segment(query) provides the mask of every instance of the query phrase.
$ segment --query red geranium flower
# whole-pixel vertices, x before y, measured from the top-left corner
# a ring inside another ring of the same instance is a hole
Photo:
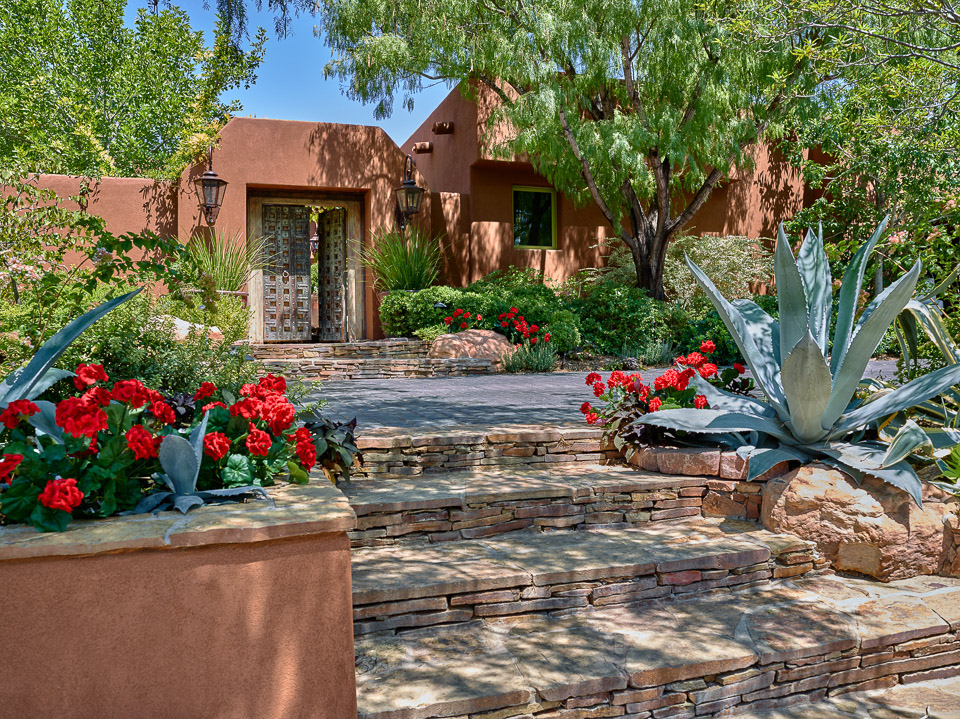
[[[108,381],[108,377],[101,365],[88,365],[81,363],[75,370],[74,384],[77,390],[82,390],[86,387],[95,384],[99,381]]]
[[[201,410],[202,412],[206,412],[216,407],[225,408],[223,409],[228,409],[227,405],[220,401],[210,403],[203,406]]]
[[[700,352],[704,354],[710,354],[716,350],[715,345],[713,341],[710,340],[706,340],[701,343],[700,348]]]
[[[15,400],[10,402],[0,415],[0,422],[8,429],[15,427],[22,420],[40,412],[39,407],[31,401],[27,400]]]
[[[703,409],[708,407],[708,401],[704,395],[696,395],[694,399],[693,404],[694,408],[699,409]]]
[[[11,484],[11,476],[13,472],[24,459],[23,455],[17,454],[4,454],[0,459],[0,482]]]
[[[511,313],[515,314],[519,312],[519,310],[515,307],[511,307],[510,310]]]
[[[463,316],[466,319],[470,319],[471,317],[471,313],[468,311],[464,313]]]
[[[268,397],[263,403],[261,407],[261,417],[268,425],[271,432],[275,435],[279,435],[291,426],[296,416],[296,411],[294,407],[284,395],[275,394]]]
[[[75,437],[87,437],[91,439],[95,438],[98,432],[108,429],[108,419],[106,413],[96,404],[82,398],[71,397],[63,400],[57,405],[55,412],[55,420],[56,424]]]
[[[468,325],[466,322],[462,322],[460,325],[460,329],[465,329],[469,326]]]
[[[286,379],[282,376],[277,376],[272,374],[268,374],[259,380],[258,385],[264,392],[281,393],[285,393],[287,388]]]
[[[695,368],[699,367],[706,362],[706,358],[698,352],[692,352],[685,357],[678,358],[680,364],[684,364],[689,365]]]
[[[151,413],[160,423],[170,425],[174,424],[176,420],[176,416],[174,410],[164,401],[156,401],[151,403],[150,408]]]
[[[746,369],[742,364],[738,363],[734,363],[733,367],[737,372],[737,373],[741,375],[745,373]]]
[[[43,506],[53,509],[61,510],[70,513],[82,502],[84,495],[77,487],[76,479],[70,478],[61,478],[49,481],[38,499]]]
[[[297,443],[295,450],[301,465],[304,469],[309,470],[316,464],[316,460],[317,454],[315,445],[310,441],[301,441]]]
[[[535,333],[539,331],[539,329],[538,325],[534,324],[535,325],[530,326],[530,330]]]
[[[447,316],[449,317],[444,318],[444,322],[448,325],[451,324],[453,318],[451,316]]]
[[[217,387],[212,382],[203,382],[197,391],[194,396],[194,401],[197,402],[210,397],[217,391]]]
[[[305,427],[299,427],[293,434],[288,437],[288,441],[296,442],[309,441],[313,442],[313,434]]]
[[[141,381],[136,379],[122,380],[115,382],[111,391],[111,399],[130,405],[134,409],[142,408],[148,399],[148,391]]]
[[[650,412],[654,412],[658,410],[662,404],[662,400],[658,397],[654,397],[649,400],[648,407]]]
[[[157,458],[159,447],[155,437],[141,425],[133,425],[125,434],[127,446],[133,453],[137,460],[153,458]]]
[[[530,337],[530,344],[532,345],[536,344],[538,340],[537,339],[536,337],[532,337],[531,339]]]
[[[599,398],[604,394],[606,390],[606,386],[601,382],[596,382],[593,387],[593,392],[595,396]]]
[[[587,375],[585,382],[585,384],[589,386],[601,381],[602,378],[600,374],[595,372],[592,372]]]
[[[664,374],[656,378],[654,382],[654,388],[657,390],[661,390],[667,388],[676,388],[680,380],[680,373],[674,369],[668,369]]]
[[[246,446],[252,455],[261,456],[267,456],[269,452],[272,442],[270,436],[267,432],[258,429],[251,424],[246,442]]]
[[[587,414],[591,412],[592,411],[592,407],[590,403],[588,402],[584,402],[581,406],[580,410],[582,414]]]
[[[82,395],[82,399],[87,402],[101,406],[108,406],[111,400],[111,393],[101,387],[91,387]]]
[[[550,341],[551,335],[550,333],[546,333],[543,339],[546,342]]]
[[[479,322],[482,321],[482,316],[478,314],[475,319]]]
[[[453,314],[452,316],[455,318],[459,317],[465,312],[461,309],[456,309]]]
[[[698,370],[700,375],[704,378],[708,378],[717,374],[717,366],[712,363],[704,363]]]
[[[500,323],[501,327],[505,328],[508,327],[508,323],[504,321]]]
[[[231,440],[224,434],[220,432],[210,432],[204,436],[204,454],[210,457],[215,461],[219,461],[229,452],[231,445]]]
[[[599,418],[597,414],[591,412],[591,413],[586,414],[585,419],[588,424],[595,424]]]
[[[249,420],[258,418],[262,403],[260,400],[248,397],[237,402],[229,408],[231,416],[240,416]]]

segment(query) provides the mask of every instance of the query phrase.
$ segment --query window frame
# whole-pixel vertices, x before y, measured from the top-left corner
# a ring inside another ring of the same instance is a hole
[[[523,250],[558,250],[557,200],[557,194],[555,188],[544,186],[534,186],[512,185],[511,190],[511,239],[513,248]],[[551,246],[537,245],[519,245],[515,243],[516,234],[515,223],[516,218],[515,195],[517,191],[524,192],[532,192],[550,195],[551,207]]]

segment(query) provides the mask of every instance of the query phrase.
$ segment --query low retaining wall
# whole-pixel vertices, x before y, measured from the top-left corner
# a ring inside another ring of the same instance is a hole
[[[254,719],[314,716],[318,710],[329,719],[354,719],[356,711],[349,542],[346,533],[354,524],[354,515],[342,494],[324,479],[308,485],[269,489],[275,508],[263,501],[198,508],[184,516],[173,512],[74,522],[64,534],[41,534],[23,525],[0,528],[0,606],[4,607],[3,670],[0,674],[0,715],[35,719],[72,717]]]
[[[330,343],[307,343],[295,344],[285,343],[255,344],[249,346],[249,352],[258,359],[262,360],[289,359],[287,360],[334,359],[352,358],[359,359],[395,359],[426,358],[430,347],[431,342],[409,339],[386,339],[365,341]]]
[[[396,428],[366,433],[358,438],[358,446],[364,453],[364,467],[355,472],[355,476],[406,476],[462,470],[473,468],[582,462],[590,463],[623,461],[615,449],[601,447],[602,429],[577,426],[555,428],[512,426],[496,428],[484,428],[471,431],[467,428],[445,431],[435,430],[416,435],[397,434]]]

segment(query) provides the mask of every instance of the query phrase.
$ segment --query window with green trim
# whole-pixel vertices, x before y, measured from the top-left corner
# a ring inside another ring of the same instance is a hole
[[[515,187],[513,189],[513,222],[514,246],[520,248],[557,248],[556,200],[555,191],[549,188],[535,187]]]

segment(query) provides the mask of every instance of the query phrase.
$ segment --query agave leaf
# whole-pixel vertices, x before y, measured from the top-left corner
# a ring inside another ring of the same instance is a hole
[[[927,447],[932,451],[933,445],[931,440],[923,429],[912,420],[907,420],[894,437],[881,463],[882,468],[890,467],[905,459],[920,447]]]
[[[918,321],[922,326],[926,334],[948,361],[952,363],[960,363],[960,349],[944,325],[942,319],[942,314],[937,306],[915,300],[911,300],[898,318],[906,333],[912,329],[912,343],[909,333],[907,337],[911,352],[910,357],[916,359],[917,355],[918,334],[916,329]]]
[[[64,430],[56,424],[55,417],[56,405],[48,401],[37,401],[35,404],[41,411],[28,418],[29,424],[35,428],[38,435],[45,435],[51,437],[57,444],[64,444]]]
[[[803,452],[781,446],[777,448],[755,448],[749,453],[748,472],[747,481],[751,481],[763,475],[779,463],[786,461],[797,461],[804,462],[810,460],[810,455]]]
[[[778,236],[774,256],[775,273],[777,280],[777,290],[779,310],[780,343],[780,352],[777,361],[781,365],[792,350],[808,330],[809,317],[807,301],[801,277],[788,240],[785,234],[781,223],[778,229]]]
[[[854,324],[854,320],[868,259],[886,227],[889,217],[885,217],[878,226],[869,240],[858,249],[843,276],[838,302],[838,313],[831,360],[831,373],[835,375],[843,360],[847,350]]]
[[[835,434],[846,432],[865,426],[879,419],[916,405],[960,382],[960,363],[933,371],[904,385],[896,391],[888,393],[873,401],[861,405],[842,416],[835,427]]]
[[[788,433],[780,422],[775,419],[758,417],[754,415],[711,409],[695,409],[684,408],[680,409],[662,410],[644,415],[636,421],[639,423],[692,432],[711,433],[745,432],[754,431],[768,434],[790,444],[794,444],[796,440]]]
[[[39,379],[30,391],[26,394],[25,398],[32,401],[38,397],[45,391],[62,379],[74,376],[76,374],[70,371],[56,368],[51,368]]]
[[[186,514],[189,509],[195,506],[202,506],[204,503],[203,499],[193,494],[184,494],[175,497],[173,501],[173,509],[177,510],[184,514]]]
[[[780,324],[752,300],[744,299],[734,299],[731,303],[742,315],[753,336],[758,347],[773,347],[774,356],[778,358],[781,356],[780,349]]]
[[[96,321],[119,305],[133,297],[140,292],[141,288],[102,304],[72,321],[43,344],[23,370],[6,378],[0,386],[0,407],[16,400],[26,398],[34,387],[48,371],[59,357],[80,334]]]
[[[958,264],[951,273],[948,274],[938,285],[934,286],[931,290],[920,295],[918,299],[923,302],[935,300],[952,284],[960,277],[960,264]]]
[[[706,397],[711,409],[722,409],[762,417],[776,419],[777,415],[772,407],[751,397],[733,394],[716,387],[698,375],[694,375],[692,384]]]
[[[752,336],[747,322],[737,309],[726,300],[702,270],[687,257],[685,261],[698,283],[710,299],[751,369],[755,380],[781,419],[785,420],[789,419],[782,388],[776,378],[780,368],[776,358],[770,355],[769,351],[761,351],[757,346]]]
[[[814,335],[808,330],[803,338],[790,353],[784,363],[781,378],[790,413],[790,423],[794,437],[804,443],[817,442],[826,436],[827,432],[822,425],[823,415],[830,397],[832,379],[825,359]]]
[[[159,451],[159,460],[164,471],[169,478],[175,494],[179,495],[193,493],[195,490],[199,466],[193,446],[185,439],[176,435],[167,435],[162,441]]]
[[[204,441],[209,415],[206,411],[201,422],[192,432],[189,439],[189,442],[193,449],[198,469],[202,462],[204,446]]]
[[[915,364],[918,358],[918,340],[919,334],[916,316],[909,311],[909,301],[906,309],[898,316],[896,324],[894,326],[896,336],[901,347],[901,356],[906,359]]]
[[[169,492],[159,492],[144,496],[138,503],[132,513],[148,513],[153,511],[159,507],[162,503],[174,495]]]
[[[847,408],[854,395],[869,361],[887,329],[912,296],[920,273],[921,264],[918,260],[911,270],[895,282],[874,301],[875,308],[865,320],[861,318],[849,347],[834,377],[832,393],[823,417],[823,428],[829,430],[837,421]]]
[[[797,266],[804,289],[807,303],[809,330],[825,358],[828,351],[828,339],[833,300],[832,283],[828,261],[824,250],[821,224],[816,234],[809,230],[797,256]]]

